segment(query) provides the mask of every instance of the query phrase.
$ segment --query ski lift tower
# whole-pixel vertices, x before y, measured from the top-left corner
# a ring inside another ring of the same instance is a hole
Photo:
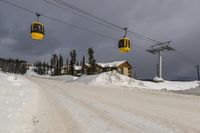
[[[162,52],[165,51],[175,51],[175,49],[170,46],[169,46],[172,41],[167,41],[169,42],[159,43],[155,45],[149,46],[151,47],[147,50],[145,51],[152,53],[150,54],[155,54],[153,55],[157,54],[158,56],[159,65],[159,69],[157,70],[159,70],[158,75],[159,73],[158,77],[162,79]]]

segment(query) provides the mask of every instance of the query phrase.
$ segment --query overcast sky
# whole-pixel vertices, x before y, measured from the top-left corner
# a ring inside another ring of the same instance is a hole
[[[72,4],[97,16],[120,26],[127,27],[132,31],[160,41],[162,42],[172,40],[172,46],[178,51],[172,52],[165,52],[163,55],[163,70],[164,79],[182,79],[187,78],[196,79],[197,76],[195,66],[199,63],[200,51],[200,15],[199,0],[67,0],[63,0]],[[89,47],[93,47],[97,61],[98,62],[107,62],[117,60],[128,60],[133,66],[136,72],[136,76],[139,78],[151,78],[155,77],[156,73],[157,56],[146,52],[144,49],[148,49],[153,43],[142,40],[130,34],[128,34],[132,41],[133,50],[127,54],[119,54],[117,46],[117,41],[115,41],[84,31],[41,17],[40,21],[45,24],[46,36],[43,41],[32,41],[30,34],[30,24],[37,19],[35,15],[10,6],[0,2],[0,57],[10,58],[9,57],[25,59],[33,62],[37,60],[49,61],[53,53],[62,54],[65,58],[69,57],[69,52],[76,48],[79,60],[80,60],[84,54],[87,58],[87,50]],[[114,38],[120,38],[123,36],[123,32],[119,32],[102,26],[73,14],[65,11],[47,3],[42,0],[6,0],[27,8],[56,18],[85,28],[105,35]],[[137,48],[142,47],[142,49]]]

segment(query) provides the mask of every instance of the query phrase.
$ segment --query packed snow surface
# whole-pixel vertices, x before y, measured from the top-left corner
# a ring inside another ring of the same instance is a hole
[[[37,97],[37,90],[32,88],[36,88],[36,87],[33,83],[26,79],[18,75],[7,74],[3,73],[0,72],[0,133],[15,133],[13,132],[20,133],[18,132],[25,133],[32,132],[32,124],[30,120],[31,120],[34,115],[35,109],[36,111]]]

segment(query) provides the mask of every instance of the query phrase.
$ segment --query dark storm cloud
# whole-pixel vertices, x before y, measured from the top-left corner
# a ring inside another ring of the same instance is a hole
[[[168,79],[172,79],[184,77],[195,78],[196,74],[195,69],[195,65],[199,63],[199,47],[200,49],[199,40],[200,33],[199,22],[200,24],[199,9],[200,1],[196,0],[167,0],[163,1],[159,0],[108,0],[69,0],[68,2],[116,24],[125,27],[129,27],[129,29],[157,40],[164,41],[172,40],[174,48],[191,57],[189,59],[178,52],[164,53],[164,76]],[[63,54],[65,58],[69,56],[69,50],[76,49],[78,54],[79,60],[83,55],[87,56],[87,47],[93,47],[95,51],[95,55],[98,62],[126,59],[130,61],[136,71],[136,75],[141,78],[153,78],[156,73],[157,55],[152,55],[134,46],[139,46],[147,49],[152,43],[141,40],[129,34],[128,36],[133,40],[133,52],[123,55],[118,52],[117,45],[117,39],[115,41],[84,31],[43,18],[40,20],[45,24],[46,32],[45,40],[39,42],[30,40],[30,23],[36,19],[35,14],[30,14],[10,6],[0,3],[0,57],[13,57],[27,59],[33,62],[39,59],[48,61],[53,53]],[[122,33],[109,29],[85,19],[64,11],[46,3],[41,0],[24,0],[16,1],[8,0],[10,1],[30,9],[47,14],[48,15],[59,19],[85,28],[94,31],[98,32],[113,38],[119,38],[123,36],[123,33]]]

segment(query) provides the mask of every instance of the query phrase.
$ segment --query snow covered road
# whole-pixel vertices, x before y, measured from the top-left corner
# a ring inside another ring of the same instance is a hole
[[[23,76],[9,74],[1,73],[0,71],[0,133],[30,133],[34,132],[34,128],[33,126],[35,114],[39,111],[37,111],[38,99],[38,87],[37,85],[22,77]]]
[[[39,86],[37,89],[38,93],[38,108],[37,113],[34,118],[35,121],[34,126],[34,133],[68,133],[66,132],[75,133],[150,133],[189,133],[187,132],[200,133],[200,98],[195,96],[176,95],[178,94],[138,90],[126,91],[122,89],[100,87],[75,83],[65,83],[62,81],[58,81],[29,77],[27,78]]]

